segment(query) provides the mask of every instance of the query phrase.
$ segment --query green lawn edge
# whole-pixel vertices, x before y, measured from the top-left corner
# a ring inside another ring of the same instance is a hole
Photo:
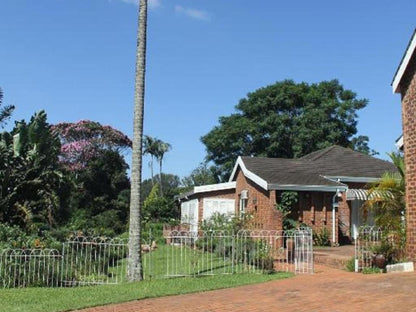
[[[288,278],[294,276],[292,273],[282,272],[272,274],[245,274],[221,275],[192,278],[182,278],[151,280],[115,285],[92,286],[69,288],[38,288],[0,289],[0,296],[2,302],[0,308],[1,311],[17,312],[37,312],[68,311],[110,304],[120,303],[148,298],[185,294],[240,286],[259,283]]]

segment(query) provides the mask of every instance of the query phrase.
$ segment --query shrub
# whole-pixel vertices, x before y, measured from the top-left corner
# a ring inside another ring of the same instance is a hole
[[[313,234],[313,240],[315,245],[318,246],[330,246],[330,241],[329,237],[330,237],[329,233],[326,227],[324,227],[318,231],[315,231]]]

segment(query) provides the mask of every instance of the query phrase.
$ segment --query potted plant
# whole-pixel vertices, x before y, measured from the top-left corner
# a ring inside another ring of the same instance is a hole
[[[383,269],[385,268],[387,263],[391,262],[393,252],[392,247],[388,241],[383,239],[380,243],[372,247],[372,251],[373,255],[372,259],[373,261],[373,265],[378,268]]]

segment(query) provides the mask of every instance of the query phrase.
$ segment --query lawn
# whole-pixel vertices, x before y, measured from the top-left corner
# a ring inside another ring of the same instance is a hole
[[[143,255],[144,269],[146,280],[141,282],[129,283],[123,282],[119,284],[75,287],[71,288],[26,288],[0,289],[1,306],[0,310],[9,312],[18,311],[26,312],[37,311],[65,311],[108,304],[148,298],[196,292],[233,287],[291,277],[292,273],[261,274],[261,270],[251,265],[234,264],[227,258],[214,253],[198,250],[186,247],[170,247],[162,244],[156,251]],[[119,259],[115,266],[109,267],[108,271],[110,278],[103,278],[109,282],[120,281],[124,280],[127,259]],[[193,275],[206,274],[208,276],[166,278],[166,275]],[[83,278],[94,280],[98,276],[87,273]],[[227,274],[217,274],[222,273],[244,272],[247,270],[253,273]],[[88,265],[89,270],[93,272],[93,265]]]
[[[126,283],[118,285],[109,285],[68,288],[30,288],[8,289],[0,289],[1,307],[1,311],[16,312],[14,311],[31,312],[65,311],[113,303],[117,303],[140,299],[197,292],[238,286],[263,282],[291,277],[293,273],[276,273],[274,274],[242,274],[210,276],[195,278],[185,278],[163,279],[130,283]]]

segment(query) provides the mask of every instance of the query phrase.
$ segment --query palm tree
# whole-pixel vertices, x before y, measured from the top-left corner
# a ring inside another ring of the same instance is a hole
[[[155,145],[156,143],[157,148],[156,149],[156,154],[155,156],[159,163],[159,173],[160,193],[163,198],[162,176],[162,166],[163,160],[165,153],[169,151],[171,149],[171,145],[168,143],[164,142],[161,140],[157,139]]]
[[[3,127],[3,125],[10,117],[12,113],[15,108],[13,105],[9,105],[2,108],[0,108],[0,126]],[[3,93],[1,87],[0,89],[0,107],[1,107],[3,99]]]
[[[151,172],[152,185],[154,185],[154,174],[153,167],[154,159],[156,156],[157,151],[157,147],[156,142],[158,141],[154,138],[148,135],[145,135],[144,138],[143,155],[147,154],[150,155],[151,159],[149,163],[149,165]]]
[[[387,172],[382,176],[380,180],[372,184],[369,191],[368,199],[365,204],[364,208],[369,210],[373,213],[375,224],[383,229],[384,239],[391,247],[398,259],[404,249],[406,236],[405,231],[405,184],[404,163],[403,156],[398,153],[391,153],[389,155],[397,170],[395,173]]]
[[[139,5],[139,14],[136,57],[136,73],[135,86],[134,117],[133,141],[132,152],[131,183],[130,208],[129,233],[129,240],[128,277],[130,281],[137,281],[143,279],[141,251],[141,181],[142,157],[143,121],[144,105],[145,83],[146,51],[147,10],[147,0],[140,0]]]

